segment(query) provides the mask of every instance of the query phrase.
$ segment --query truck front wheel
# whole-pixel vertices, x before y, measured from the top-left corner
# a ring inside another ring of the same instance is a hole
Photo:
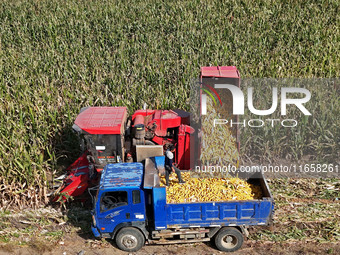
[[[115,241],[118,247],[122,250],[129,252],[133,252],[137,251],[142,248],[145,242],[145,238],[143,234],[138,229],[131,227],[125,227],[127,228],[122,228],[117,234],[115,238]]]
[[[238,250],[242,245],[244,240],[243,236],[241,232],[235,228],[231,227],[225,227],[227,228],[223,228],[216,234],[215,239],[215,244],[218,249],[222,251],[228,252],[232,252]]]

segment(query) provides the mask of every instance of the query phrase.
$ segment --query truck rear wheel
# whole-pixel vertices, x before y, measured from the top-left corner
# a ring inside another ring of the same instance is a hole
[[[118,247],[122,250],[130,252],[134,252],[137,251],[142,248],[145,242],[145,238],[143,234],[138,229],[131,227],[125,227],[127,228],[122,228],[118,233],[115,238],[115,241]]]
[[[235,228],[231,227],[225,227],[227,228],[222,228],[217,234],[215,237],[215,244],[218,249],[222,251],[228,252],[232,252],[238,250],[242,245],[244,240],[243,236],[241,232]]]

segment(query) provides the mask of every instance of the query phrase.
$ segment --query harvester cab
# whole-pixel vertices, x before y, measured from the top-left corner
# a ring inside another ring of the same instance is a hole
[[[97,171],[101,171],[108,163],[115,163],[124,162],[124,156],[125,158],[124,149],[125,135],[127,116],[127,111],[126,107],[90,107],[86,108],[83,108],[77,117],[73,126],[73,128],[78,134],[81,140],[82,147],[87,151],[87,158],[90,164],[93,164]]]

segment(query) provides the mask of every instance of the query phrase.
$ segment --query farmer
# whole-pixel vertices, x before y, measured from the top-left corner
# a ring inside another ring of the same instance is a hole
[[[169,186],[169,176],[171,172],[175,172],[176,173],[180,184],[186,183],[182,180],[180,170],[177,168],[173,162],[175,148],[172,144],[169,149],[165,152],[165,172],[166,182],[166,186]]]

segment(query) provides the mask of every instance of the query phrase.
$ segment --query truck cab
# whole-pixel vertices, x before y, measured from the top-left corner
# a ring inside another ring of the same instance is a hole
[[[113,238],[120,229],[124,229],[131,227],[130,231],[135,229],[139,230],[141,234],[139,237],[138,244],[144,244],[147,235],[146,226],[146,218],[145,197],[143,189],[141,189],[143,173],[143,163],[135,162],[131,163],[110,164],[106,166],[101,178],[94,203],[94,208],[92,212],[93,220],[92,229],[96,237],[103,236],[101,237]],[[131,250],[138,248],[136,238],[132,235],[126,235],[121,242],[124,246]]]

